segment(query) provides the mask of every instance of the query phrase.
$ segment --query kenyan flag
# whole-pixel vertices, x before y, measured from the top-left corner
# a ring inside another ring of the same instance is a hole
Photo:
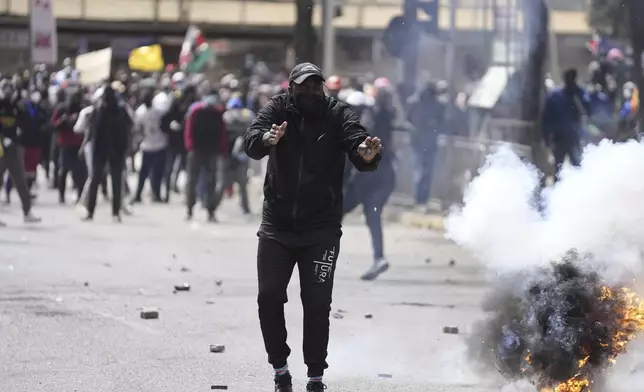
[[[214,53],[202,32],[196,26],[190,26],[186,34],[180,54],[179,63],[181,70],[188,73],[199,72],[209,63]]]

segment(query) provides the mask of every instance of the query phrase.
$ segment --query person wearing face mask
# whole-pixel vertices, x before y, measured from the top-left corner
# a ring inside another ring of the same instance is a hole
[[[216,207],[220,204],[223,198],[224,190],[228,189],[236,183],[239,187],[240,201],[241,208],[244,215],[249,216],[250,212],[249,200],[247,187],[248,183],[248,158],[243,149],[243,135],[255,118],[255,114],[249,109],[244,107],[240,98],[234,97],[228,101],[223,117],[226,126],[227,136],[227,145],[228,157],[224,171],[223,185],[219,190],[221,191],[216,194]]]
[[[343,214],[347,214],[362,204],[365,219],[371,235],[374,261],[368,270],[360,278],[369,281],[375,279],[389,268],[389,264],[384,255],[384,245],[382,223],[382,211],[395,187],[394,152],[390,146],[387,152],[380,161],[379,169],[374,172],[359,172],[353,171],[346,183]],[[393,131],[397,126],[397,112],[394,103],[394,88],[389,84],[383,84],[374,91],[376,104],[365,107],[360,122],[369,130],[371,135],[379,138],[384,145],[392,146]]]
[[[153,90],[147,88],[142,95],[142,103],[137,109],[135,113],[134,128],[135,132],[141,135],[139,148],[142,153],[142,164],[140,169],[137,190],[132,203],[141,203],[143,190],[146,181],[149,177],[152,190],[152,197],[154,202],[161,202],[161,185],[166,167],[166,161],[168,142],[168,135],[161,130],[161,121],[165,113],[166,105],[162,96],[155,95]]]
[[[542,116],[542,129],[544,140],[547,146],[552,148],[555,164],[556,175],[554,179],[558,179],[560,171],[566,158],[569,158],[571,165],[580,167],[582,156],[582,142],[588,117],[592,115],[589,94],[577,84],[577,69],[568,69],[563,73],[564,87],[555,89],[547,96]]]
[[[162,129],[168,136],[168,156],[166,162],[165,180],[166,192],[164,202],[169,202],[170,192],[179,193],[177,182],[180,172],[185,168],[186,154],[184,142],[185,121],[187,112],[191,105],[197,101],[197,93],[195,85],[187,85],[173,97],[170,105],[162,120]],[[183,83],[183,78],[180,82]]]
[[[197,192],[200,176],[202,176],[204,185],[206,206],[209,222],[216,222],[215,210],[216,206],[216,195],[222,192],[222,179],[217,179],[218,163],[224,160],[227,154],[227,136],[223,116],[224,108],[218,103],[218,99],[214,90],[205,92],[204,97],[201,102],[196,102],[190,107],[186,116],[185,135],[185,146],[188,153],[187,164],[188,182],[186,192],[187,214],[186,220],[193,219],[193,211],[197,198]]]
[[[308,368],[307,392],[321,392],[327,388],[322,382],[323,373],[328,366],[326,361],[329,336],[329,317],[335,266],[339,253],[343,204],[342,185],[346,154],[358,171],[375,171],[381,159],[381,145],[379,137],[371,137],[360,123],[358,116],[345,104],[325,95],[323,74],[315,64],[303,63],[295,66],[290,75],[288,93],[275,96],[259,112],[255,120],[244,135],[245,151],[251,159],[258,160],[268,156],[268,165],[264,186],[264,201],[257,256],[259,293],[258,298],[260,325],[269,362],[274,368],[275,391],[292,392],[292,384],[287,362],[290,352],[284,318],[284,304],[287,300],[287,287],[295,265],[298,265],[302,303],[304,311],[304,337],[303,346],[304,360]]]
[[[18,128],[20,129],[18,143],[22,149],[23,161],[25,172],[26,183],[32,199],[36,198],[31,192],[36,181],[37,168],[41,158],[42,137],[46,131],[47,121],[46,114],[39,105],[41,97],[39,91],[34,91],[26,99],[22,99],[19,104]],[[10,197],[13,186],[13,182],[10,177],[5,186],[7,204],[10,202]]]
[[[413,182],[413,190],[416,207],[424,211],[428,206],[434,170],[434,165],[437,152],[437,143],[438,137],[445,127],[446,102],[442,97],[441,89],[437,82],[428,82],[414,95],[409,99],[408,120],[413,127],[411,133],[414,163]]]
[[[132,126],[132,119],[125,102],[117,98],[117,94],[112,85],[106,84],[103,90],[102,96],[93,113],[90,127],[92,135],[92,175],[88,193],[87,212],[86,221],[93,220],[95,211],[98,188],[106,173],[105,168],[109,168],[112,190],[112,217],[115,222],[121,222],[123,179],[125,168],[125,163]]]
[[[21,200],[24,217],[24,222],[29,223],[40,222],[40,218],[33,215],[31,211],[32,203],[27,184],[22,149],[18,143],[19,139],[19,126],[26,115],[23,106],[18,104],[15,86],[7,79],[0,81],[0,179],[4,178],[5,172],[8,172],[10,177],[18,192]],[[0,222],[0,226],[4,226],[4,223]]]
[[[56,131],[56,140],[59,150],[59,177],[58,181],[59,199],[59,204],[64,204],[66,199],[67,177],[70,172],[77,194],[77,200],[79,200],[83,190],[85,182],[87,179],[86,167],[79,153],[83,142],[83,136],[74,132],[73,128],[77,120],[82,107],[82,94],[80,90],[76,89],[69,92],[66,104],[58,107],[53,114],[52,121]]]
[[[74,126],[74,132],[83,135],[84,138],[81,150],[90,180],[93,172],[93,155],[92,139],[93,135],[91,126],[95,109],[101,98],[105,87],[99,87],[90,99],[90,104],[81,110],[77,121]],[[86,214],[87,209],[89,189],[91,181],[86,181],[78,208]],[[102,195],[108,200],[107,183],[105,177],[101,184]]]

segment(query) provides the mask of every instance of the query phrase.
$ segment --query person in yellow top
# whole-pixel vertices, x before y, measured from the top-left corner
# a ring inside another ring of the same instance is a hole
[[[616,136],[614,139],[619,142],[637,138],[637,123],[638,119],[637,116],[639,109],[639,93],[637,88],[633,82],[628,82],[624,84],[623,90],[623,94],[625,101],[621,109],[619,119],[619,128]]]

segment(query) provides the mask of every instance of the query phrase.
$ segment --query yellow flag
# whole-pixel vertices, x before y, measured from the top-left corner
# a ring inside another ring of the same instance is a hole
[[[130,69],[145,72],[152,72],[161,71],[164,67],[164,63],[162,53],[161,45],[152,45],[150,46],[145,46],[134,49],[130,52],[129,61],[128,61]]]
[[[4,154],[4,150],[2,142],[0,140],[0,158],[2,158]]]

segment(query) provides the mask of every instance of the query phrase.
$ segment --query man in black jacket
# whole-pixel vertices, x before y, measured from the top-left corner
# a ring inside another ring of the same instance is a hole
[[[6,171],[8,171],[14,186],[18,192],[21,200],[25,223],[35,223],[40,222],[40,218],[33,215],[31,211],[32,203],[26,179],[22,148],[19,145],[19,130],[20,120],[29,114],[25,114],[26,108],[23,102],[19,100],[15,85],[8,80],[4,79],[0,81],[0,184]],[[0,227],[4,226],[4,222],[0,222]]]
[[[358,116],[346,105],[324,94],[324,78],[319,68],[308,62],[296,66],[290,74],[288,93],[276,96],[262,109],[244,136],[245,150],[250,158],[257,160],[269,155],[267,172],[264,185],[264,204],[262,221],[258,234],[258,300],[260,324],[269,361],[275,371],[275,391],[292,392],[291,379],[287,364],[290,349],[286,342],[287,334],[284,317],[284,305],[287,301],[287,288],[294,266],[298,265],[304,316],[303,352],[309,379],[307,391],[314,392],[322,391],[326,388],[322,382],[323,371],[328,367],[326,362],[329,333],[329,319],[334,273],[339,251],[343,203],[342,186],[346,153],[358,171],[372,171],[378,168],[381,147],[379,138],[371,138],[360,124]]]
[[[92,114],[91,124],[92,156],[92,170],[88,194],[87,209],[88,213],[84,220],[89,221],[93,220],[96,204],[98,188],[105,176],[106,172],[105,168],[109,167],[112,186],[112,215],[114,222],[121,223],[121,212],[123,177],[132,121],[127,111],[125,102],[117,97],[115,90],[109,85],[105,85],[102,96]]]

